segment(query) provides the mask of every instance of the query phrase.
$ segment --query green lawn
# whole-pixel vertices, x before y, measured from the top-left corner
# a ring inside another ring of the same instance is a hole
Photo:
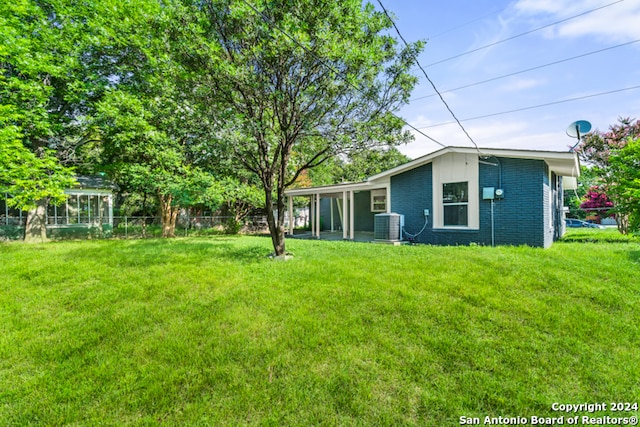
[[[558,242],[548,250],[523,247],[468,247],[392,246],[344,242],[287,241],[296,258],[287,262],[269,261],[270,239],[258,237],[221,237],[133,241],[127,240],[58,242],[42,245],[0,244],[0,426],[50,425],[55,426],[197,425],[206,426],[266,425],[314,426],[384,425],[458,426],[460,417],[509,416],[558,416],[567,414],[550,411],[552,403],[637,402],[640,394],[640,246],[636,240],[619,238],[614,231],[589,230],[570,233],[568,242]],[[638,412],[606,413],[630,417]]]

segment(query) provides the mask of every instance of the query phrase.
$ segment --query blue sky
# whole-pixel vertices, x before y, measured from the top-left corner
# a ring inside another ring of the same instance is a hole
[[[566,127],[575,120],[589,120],[595,129],[605,130],[620,117],[640,118],[640,88],[553,105],[473,120],[466,119],[640,86],[640,0],[445,0],[383,0],[384,6],[395,15],[397,27],[407,41],[426,40],[427,44],[418,60],[474,141],[481,147],[553,150],[566,150],[577,141],[566,135]],[[439,125],[453,121],[452,116],[417,68],[414,72],[421,77],[410,102],[398,115],[445,145],[474,146],[457,124]],[[414,142],[399,149],[412,158],[434,151],[441,147],[416,133]],[[522,73],[518,72],[604,49],[608,50]],[[449,92],[448,90],[513,73],[519,74]],[[519,37],[449,60],[445,59],[515,36]],[[572,17],[597,8],[602,8],[575,18]],[[370,0],[378,7],[376,0]]]

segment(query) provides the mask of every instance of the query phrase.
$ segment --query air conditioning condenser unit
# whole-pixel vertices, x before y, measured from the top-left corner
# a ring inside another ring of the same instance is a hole
[[[383,213],[375,215],[374,220],[374,239],[378,241],[382,241],[397,242],[402,240],[402,229],[404,226],[404,215],[393,213]]]

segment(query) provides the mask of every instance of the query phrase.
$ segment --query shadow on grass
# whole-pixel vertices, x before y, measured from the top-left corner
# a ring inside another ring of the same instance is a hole
[[[253,263],[262,261],[267,260],[271,252],[269,249],[261,246],[250,246],[241,248],[235,247],[236,248],[231,247],[227,248],[224,252],[224,257],[243,263]]]
[[[228,236],[224,237],[187,239],[157,239],[101,241],[94,245],[83,245],[81,241],[77,243],[78,247],[67,251],[64,257],[77,262],[84,260],[97,261],[127,267],[148,267],[170,263],[179,263],[185,265],[197,265],[212,259],[223,260],[230,260],[244,264],[259,262],[267,259],[270,252],[269,246],[264,245],[242,244],[239,236]]]
[[[559,241],[561,243],[614,243],[640,243],[640,239],[632,236],[609,232],[600,233],[597,231],[595,232],[573,232],[562,237]]]
[[[640,243],[640,241],[634,240],[609,239],[591,238],[587,237],[579,238],[573,237],[571,238],[563,238],[557,242],[560,243],[598,243],[605,244],[618,243],[625,244]]]
[[[629,257],[632,262],[640,264],[640,250],[633,250],[629,252]]]

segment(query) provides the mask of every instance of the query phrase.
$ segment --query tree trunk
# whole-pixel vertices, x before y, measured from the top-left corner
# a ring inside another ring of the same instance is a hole
[[[275,256],[281,256],[285,255],[285,245],[284,222],[284,218],[282,210],[279,206],[285,204],[279,200],[275,201],[278,209],[278,217],[276,218],[273,211],[273,198],[270,190],[265,189],[265,196],[267,215],[267,219],[269,230],[271,237]],[[278,199],[282,198],[279,192]]]
[[[175,230],[176,222],[179,211],[179,207],[172,206],[172,195],[167,195],[159,194],[159,198],[161,207],[162,227],[162,238],[175,238]]]
[[[25,229],[24,242],[27,243],[40,243],[48,241],[46,234],[46,211],[48,203],[48,199],[43,199],[36,202],[36,208],[28,211]]]
[[[629,216],[620,212],[616,212],[616,219],[617,227],[619,232],[624,235],[628,234],[629,222]]]

